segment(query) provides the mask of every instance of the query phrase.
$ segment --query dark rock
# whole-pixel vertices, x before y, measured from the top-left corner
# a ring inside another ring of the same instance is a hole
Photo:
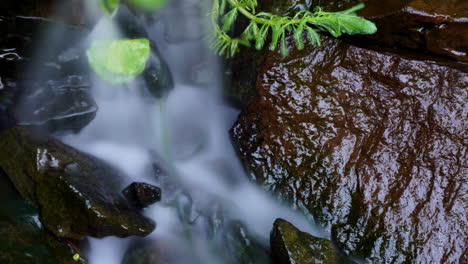
[[[85,259],[81,257],[77,260],[72,259],[75,254],[80,254],[73,242],[66,240],[60,240],[47,233],[40,222],[37,210],[28,202],[20,196],[7,176],[0,168],[0,263],[5,264],[15,264],[19,263],[28,264],[44,264],[87,263]]]
[[[144,208],[149,206],[161,200],[161,189],[158,187],[150,184],[134,182],[124,189],[122,193],[127,199],[127,200],[138,208]]]
[[[225,245],[223,250],[228,250],[229,262],[225,263],[259,264],[265,264],[272,263],[272,260],[266,248],[253,236],[242,222],[238,221],[233,221],[228,223],[223,233],[224,237]]]
[[[276,15],[285,16],[294,16],[298,11],[306,9],[311,9],[324,1],[316,0],[273,0],[275,1],[269,0],[258,0],[258,10],[271,13]]]
[[[414,49],[420,52],[424,51],[441,56],[449,57],[459,61],[468,62],[468,3],[464,0],[443,0],[439,1],[425,0],[367,0],[365,9],[361,10],[358,14],[375,22],[378,28],[378,32],[371,36],[364,37],[381,44],[391,47]],[[354,0],[346,0],[342,1],[330,0],[325,0],[320,3],[327,11],[336,11],[346,9],[362,1]],[[361,41],[363,36],[359,36]]]
[[[80,239],[87,235],[99,237],[113,235],[123,237],[133,235],[144,236],[152,232],[155,227],[154,222],[141,215],[119,192],[123,189],[119,181],[125,176],[100,160],[78,151],[54,139],[24,128],[13,128],[0,132],[0,165],[11,179],[18,191],[28,200],[34,203],[39,209],[41,221],[48,230],[58,237]]]
[[[0,16],[0,33],[2,37],[0,40],[0,68],[2,77],[20,80],[38,80],[57,79],[67,75],[76,75],[85,71],[79,67],[87,64],[83,56],[76,58],[76,55],[71,58],[67,58],[67,52],[70,53],[70,49],[77,46],[77,43],[81,43],[90,32],[84,28],[55,23],[51,21],[35,17],[16,17],[12,18]],[[62,36],[67,36],[67,41],[52,41],[42,35],[45,32],[51,35]],[[80,65],[72,67],[69,66],[74,63]],[[83,50],[80,54],[84,54]]]
[[[392,259],[398,262],[457,263],[466,260],[465,234],[464,227],[468,224],[465,207],[466,179],[466,132],[468,72],[467,65],[408,54],[398,54],[380,50],[365,49],[332,38],[323,38],[323,45],[319,48],[308,47],[302,51],[291,49],[291,55],[284,58],[276,52],[270,53],[258,77],[257,90],[259,96],[240,116],[231,133],[241,158],[247,168],[257,176],[257,181],[266,185],[286,199],[304,204],[313,216],[332,233],[334,242],[347,254],[364,258],[367,262],[382,263]]]
[[[85,18],[83,13],[85,1],[79,0],[24,0],[20,3],[13,1],[0,1],[0,16],[15,17],[15,16],[32,17],[38,17],[50,19],[58,22],[70,24],[81,24],[85,23]]]
[[[88,32],[80,28],[57,24],[47,20],[36,18],[15,17],[17,18],[0,18],[0,32],[3,36],[0,41],[0,128],[10,127],[15,124],[39,127],[55,132],[61,132],[71,130],[76,132],[88,124],[95,117],[97,106],[89,94],[88,78],[85,73],[88,66],[80,51],[72,46],[84,39]],[[47,44],[43,37],[38,35],[38,32],[47,32],[51,34],[66,35],[68,41],[57,41]],[[36,49],[43,47],[44,51],[36,53]]]
[[[343,263],[353,263],[351,262],[346,262],[337,255],[331,242],[325,239],[315,237],[307,233],[302,232],[290,223],[282,219],[277,219],[274,223],[270,238],[271,250],[276,264],[307,264],[324,263],[328,264]]]
[[[121,264],[161,264],[184,263],[197,263],[194,258],[186,257],[189,256],[190,249],[184,251],[184,246],[180,244],[176,244],[168,240],[149,240],[145,239],[135,241],[129,248],[125,254],[122,260]]]
[[[23,90],[18,100],[19,101],[14,107],[14,114],[17,125],[39,127],[48,131],[57,132],[72,131],[77,132],[90,123],[96,115],[98,108],[94,100],[89,94],[89,84],[79,76],[69,76],[66,80],[56,81],[51,80],[44,83],[30,83],[31,86]],[[19,82],[24,85],[25,82]]]

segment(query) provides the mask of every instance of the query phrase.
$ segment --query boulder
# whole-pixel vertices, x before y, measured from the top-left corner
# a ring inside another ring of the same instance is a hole
[[[288,200],[304,204],[313,216],[333,234],[332,239],[346,254],[363,258],[365,262],[382,263],[392,260],[397,262],[456,263],[466,261],[465,230],[467,223],[465,195],[467,188],[466,134],[467,128],[468,70],[466,65],[446,60],[434,60],[428,57],[363,48],[338,40],[324,37],[321,48],[306,47],[302,52],[290,47],[290,56],[284,57],[274,51],[269,54],[259,74],[256,89],[259,96],[242,113],[230,132],[243,163],[256,177],[257,181]]]
[[[101,160],[86,154],[66,145],[55,139],[29,129],[15,127],[0,132],[0,166],[7,174],[23,197],[30,201],[39,209],[40,219],[44,226],[57,237],[80,239],[87,235],[98,237],[113,235],[123,237],[132,235],[145,236],[153,231],[155,224],[152,220],[146,218],[121,195],[122,186],[120,182],[125,176]]]
[[[19,263],[26,264],[73,264],[84,264],[88,262],[82,257],[76,246],[72,241],[59,239],[49,234],[44,228],[38,218],[38,211],[17,192],[7,175],[0,169],[0,263],[7,264],[15,264]],[[76,260],[72,257],[76,254],[79,256]]]
[[[78,131],[92,121],[97,111],[97,106],[90,94],[89,78],[86,73],[87,63],[78,48],[71,48],[86,37],[87,31],[80,28],[53,23],[49,21],[37,18],[15,17],[17,18],[0,18],[0,33],[4,36],[0,41],[0,128],[6,128],[18,124],[29,126],[39,127],[53,132]],[[67,35],[67,42],[46,43],[38,33],[44,31],[59,35]],[[49,47],[42,52],[37,53],[35,50],[45,46]]]
[[[346,262],[337,255],[331,242],[325,239],[315,237],[307,233],[302,232],[290,223],[282,219],[276,219],[271,233],[270,242],[272,254],[276,264],[309,264],[322,263],[327,264],[344,263],[353,263],[349,261]]]

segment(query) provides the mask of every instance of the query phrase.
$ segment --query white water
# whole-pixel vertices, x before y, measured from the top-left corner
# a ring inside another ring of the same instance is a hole
[[[217,63],[213,57],[209,57],[201,72],[210,77],[204,85],[194,85],[185,81],[186,73],[193,67],[199,69],[198,65],[192,65],[192,60],[209,52],[201,40],[174,41],[175,36],[168,36],[163,23],[172,23],[183,28],[190,24],[192,30],[197,21],[185,20],[179,16],[164,16],[165,12],[169,14],[184,13],[183,4],[177,2],[171,7],[163,11],[163,19],[150,29],[150,37],[158,43],[159,49],[167,60],[174,75],[176,84],[174,89],[167,98],[167,120],[168,142],[173,167],[181,179],[181,184],[190,190],[197,208],[202,208],[215,202],[221,202],[227,211],[228,217],[241,220],[248,225],[249,230],[257,235],[267,244],[271,228],[275,219],[280,217],[288,220],[302,230],[318,236],[325,236],[312,227],[301,214],[283,206],[264,191],[249,181],[234,152],[229,139],[228,130],[239,112],[224,105],[219,95],[221,90]],[[99,107],[97,115],[93,122],[77,135],[70,135],[63,138],[65,142],[83,151],[90,153],[107,161],[123,171],[129,176],[128,183],[138,181],[159,184],[152,174],[151,165],[154,160],[149,150],[157,151],[162,156],[161,133],[163,124],[159,106],[154,99],[143,92],[139,84],[111,91],[106,83],[96,79],[92,84],[94,97]],[[178,234],[181,226],[175,209],[163,204],[157,204],[145,210],[146,215],[157,222],[157,228],[149,237],[184,242]],[[91,239],[90,264],[119,264],[130,239],[106,238],[104,239]],[[220,263],[207,246],[206,236],[196,232],[192,232],[194,243],[187,244],[204,263]],[[102,20],[98,25],[91,37],[118,37],[118,30],[111,22]],[[184,1],[188,6],[193,5],[193,1]],[[169,194],[163,188],[162,195]]]

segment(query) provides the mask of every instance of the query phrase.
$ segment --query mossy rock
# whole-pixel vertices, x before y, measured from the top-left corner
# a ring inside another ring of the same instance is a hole
[[[74,255],[79,253],[76,246],[70,241],[64,239],[60,240],[48,233],[43,227],[38,218],[38,211],[16,191],[13,185],[4,173],[0,168],[0,263],[5,264],[82,264],[87,263],[85,259],[81,257],[76,260],[72,259]]]
[[[112,235],[123,237],[132,235],[145,236],[154,230],[155,226],[153,221],[146,218],[123,197],[120,192],[123,188],[120,180],[125,176],[101,160],[86,154],[66,145],[55,139],[28,129],[15,127],[4,131],[0,133],[0,166],[10,178],[19,192],[39,209],[41,221],[48,230],[58,237],[80,239],[87,235],[99,237]]]
[[[302,232],[290,223],[282,219],[277,219],[274,224],[270,239],[272,254],[277,264],[314,264],[316,263],[329,264],[346,263],[335,252],[333,245],[329,240],[315,237],[307,233]]]

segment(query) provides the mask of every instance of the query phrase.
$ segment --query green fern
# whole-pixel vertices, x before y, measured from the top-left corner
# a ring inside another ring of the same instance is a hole
[[[282,53],[285,57],[288,53],[286,41],[286,36],[291,32],[295,40],[296,45],[298,49],[303,49],[305,45],[304,34],[305,32],[311,45],[319,46],[321,44],[318,32],[328,32],[335,37],[339,37],[343,34],[374,34],[377,30],[375,24],[361,17],[357,16],[355,12],[365,7],[363,3],[349,9],[339,12],[325,12],[319,7],[315,8],[313,12],[307,10],[303,10],[297,13],[294,17],[286,16],[279,16],[264,12],[256,13],[257,0],[214,0],[211,17],[214,35],[211,46],[219,55],[223,55],[229,58],[233,56],[239,51],[240,45],[249,46],[254,45],[256,49],[260,50],[265,46],[267,38],[270,37],[269,49],[275,51],[279,44]],[[229,35],[229,31],[240,13],[250,20],[250,24],[246,27],[240,37],[234,38]]]

